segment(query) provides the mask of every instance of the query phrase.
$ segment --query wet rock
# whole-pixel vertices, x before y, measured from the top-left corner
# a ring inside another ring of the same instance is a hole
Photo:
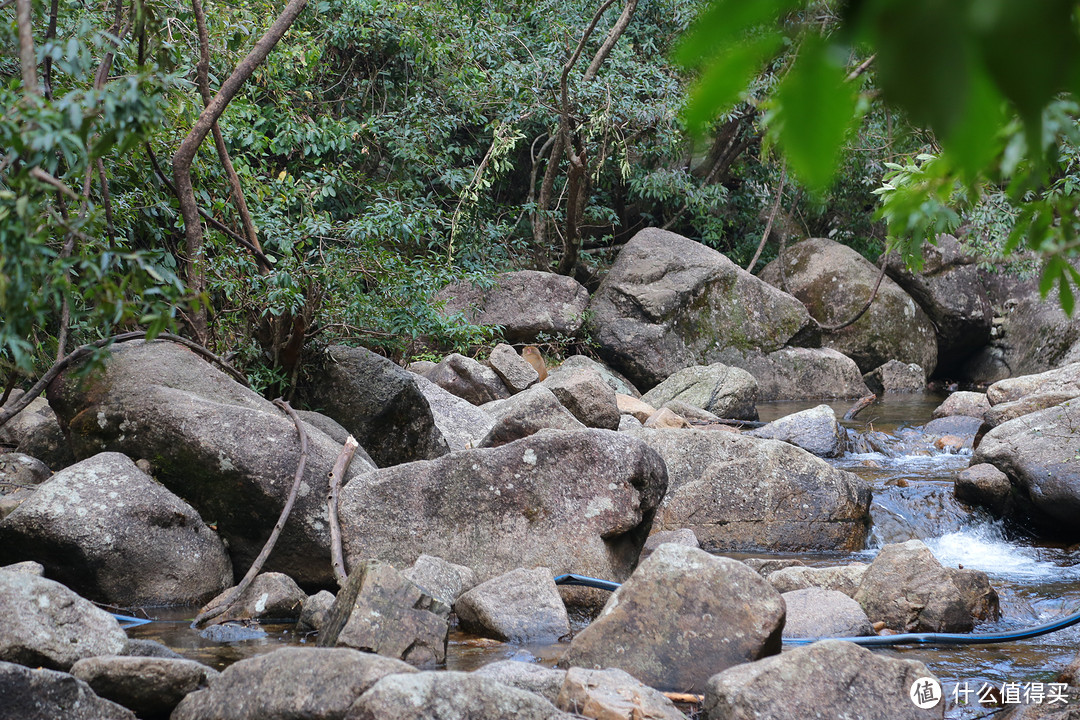
[[[508,388],[494,371],[475,360],[459,354],[454,353],[447,356],[426,374],[427,379],[451,393],[475,405],[480,405],[494,400],[505,399],[511,395]]]
[[[949,395],[944,402],[933,411],[932,418],[937,418],[960,415],[974,417],[982,419],[990,408],[990,404],[985,393],[962,391],[957,391]]]
[[[640,398],[641,393],[628,379],[603,363],[583,355],[573,355],[568,357],[556,367],[549,369],[549,377],[557,378],[562,375],[576,372],[582,370],[590,370],[596,372],[615,393],[627,395],[636,398]]]
[[[289,493],[301,448],[295,425],[278,407],[240,384],[186,348],[168,341],[126,343],[113,349],[102,370],[81,379],[73,367],[49,385],[49,397],[61,422],[68,426],[74,453],[81,459],[107,450],[153,461],[155,479],[197,510],[201,517],[214,524],[227,543],[235,567],[248,567],[260,551]],[[302,582],[332,582],[326,514],[327,477],[342,448],[318,428],[305,425],[309,440],[309,455],[297,500],[274,552],[267,561],[266,570],[283,572]],[[355,457],[345,479],[346,483],[369,467],[361,457]]]
[[[448,316],[461,312],[471,323],[487,326],[499,325],[503,328],[502,336],[512,342],[532,342],[541,334],[575,336],[581,327],[588,300],[588,291],[572,278],[552,273],[526,270],[497,274],[491,287],[481,288],[466,282],[450,283],[434,296],[435,301],[445,301],[444,314]]]
[[[537,694],[553,704],[557,702],[567,671],[547,668],[536,664],[512,660],[505,660],[488,664],[475,671],[473,675],[489,678],[505,685]]]
[[[985,507],[999,516],[1006,512],[1011,501],[1012,487],[1008,476],[989,463],[980,463],[971,466],[958,473],[955,481],[954,492],[957,499],[966,503]]]
[[[716,357],[719,362],[746,370],[756,379],[759,389],[758,400],[762,402],[840,398],[858,398],[871,394],[864,381],[858,366],[852,359],[831,348],[797,348],[785,347],[770,353],[764,353],[726,348]]]
[[[783,632],[784,638],[842,638],[873,635],[873,628],[863,608],[848,595],[838,591],[814,587],[787,592],[782,594],[786,607],[786,620]]]
[[[662,693],[637,681],[633,676],[619,669],[593,670],[571,667],[566,673],[556,704],[561,709],[589,718],[599,718],[605,720],[686,720],[686,716]]]
[[[922,541],[911,540],[901,544],[885,545],[867,570],[854,599],[861,605],[872,622],[884,621],[888,628],[901,632],[969,632],[979,620],[997,620],[1000,614],[997,593],[990,585],[985,572],[943,567]]]
[[[840,592],[850,597],[854,597],[869,565],[864,563],[852,563],[844,566],[822,567],[790,566],[773,570],[766,575],[767,580],[778,592],[785,593],[811,588],[815,588]]]
[[[342,492],[340,513],[347,562],[351,567],[370,556],[404,567],[426,553],[473,568],[481,581],[520,567],[548,566],[557,574],[573,572],[620,581],[629,575],[650,529],[653,516],[668,483],[662,458],[640,441],[621,433],[602,430],[546,431],[501,447],[461,452],[432,461],[374,471],[346,485]]]
[[[705,550],[726,552],[831,550],[836,548],[861,549],[865,544],[869,521],[870,490],[858,476],[835,468],[805,451],[785,443],[708,430],[659,430],[642,429],[627,433],[648,443],[664,458],[669,473],[669,487],[654,524],[657,530],[692,528]]]
[[[413,675],[394,675],[383,678],[355,702],[345,716],[346,720],[469,720],[513,718],[517,720],[574,720],[575,716],[564,713],[539,695],[504,685],[490,678],[474,673],[441,671],[420,673]]]
[[[665,407],[656,411],[647,418],[643,426],[652,429],[682,429],[691,427],[690,423],[683,417],[669,408]]]
[[[199,632],[201,639],[220,644],[233,643],[254,640],[264,640],[268,635],[266,631],[256,625],[232,623],[228,622],[207,627]]]
[[[101,453],[58,472],[0,524],[0,562],[29,559],[42,563],[50,576],[95,600],[122,606],[191,604],[202,602],[232,583],[232,566],[222,541],[203,521],[197,511],[137,467],[133,461],[120,453]]]
[[[116,655],[124,652],[127,636],[112,616],[57,582],[25,573],[0,572],[0,605],[4,610],[5,621],[0,624],[0,661],[12,662],[33,667],[39,666],[66,671],[79,659],[101,655]]]
[[[388,564],[373,560],[354,564],[347,583],[339,592],[323,626],[319,639],[320,647],[343,646],[402,660],[415,665],[439,664],[445,661],[448,636],[450,607],[436,600]]]
[[[585,426],[614,430],[618,428],[620,413],[614,392],[595,371],[581,370],[574,372],[562,373],[543,381],[542,385],[548,388],[567,409]]]
[[[454,609],[464,630],[503,641],[516,642],[553,642],[570,632],[567,612],[549,569],[541,567],[529,569],[521,568],[488,580],[462,594],[454,605]]]
[[[891,360],[864,375],[864,380],[869,388],[875,393],[895,394],[924,392],[926,383],[926,374],[922,367],[914,363],[905,363],[895,360]]]
[[[811,334],[806,309],[792,297],[737,267],[719,252],[677,234],[649,227],[637,233],[624,247],[591,300],[589,328],[599,347],[600,355],[642,388],[651,388],[680,369],[717,362],[721,349],[731,347],[770,353],[788,344],[794,337]]]
[[[640,423],[644,423],[652,414],[656,412],[656,408],[636,398],[622,394],[616,394],[616,401],[619,412],[623,415],[629,415],[637,419]]]
[[[449,607],[454,604],[462,593],[472,588],[477,584],[475,571],[465,566],[453,564],[437,557],[421,554],[411,567],[401,572],[404,576],[418,585],[427,593]]]
[[[487,362],[488,365],[504,383],[511,393],[518,393],[528,388],[539,380],[539,376],[535,368],[523,358],[519,354],[512,346],[505,344],[498,344],[489,355]]]
[[[241,620],[295,620],[299,617],[307,596],[299,587],[293,579],[281,573],[271,572],[258,574],[229,611],[220,617],[222,622]],[[212,607],[218,604],[233,588],[229,588],[206,605]]]
[[[310,596],[303,602],[296,626],[296,632],[300,633],[307,632],[319,632],[324,624],[335,599],[334,594],[326,590],[322,590],[315,594]]]
[[[483,407],[494,419],[494,425],[480,443],[478,447],[498,447],[534,434],[542,429],[548,428],[560,430],[584,430],[585,426],[564,406],[550,389],[544,386],[534,386],[508,399],[487,404]]]
[[[1013,377],[996,382],[987,389],[987,398],[992,406],[1015,401],[1035,394],[1053,393],[1070,394],[1074,397],[1080,396],[1080,362],[1074,362],[1062,367],[1035,374]]]
[[[32,669],[16,664],[0,661],[0,698],[4,699],[0,711],[4,718],[23,720],[133,720],[137,717],[130,710],[96,695],[87,684],[66,673],[45,669]]]
[[[660,546],[611,597],[598,618],[574,638],[559,667],[620,668],[650,686],[664,690],[685,691],[703,687],[709,677],[731,666],[779,653],[785,609],[781,597],[759,575],[742,563],[683,546],[668,544]]]
[[[1078,397],[1069,391],[1054,391],[1050,392],[1032,394],[1016,400],[997,404],[987,410],[984,416],[984,422],[990,429],[1009,421],[1035,412],[1053,407]]]
[[[865,374],[894,358],[903,363],[917,363],[929,374],[936,368],[937,346],[934,327],[927,315],[901,287],[887,277],[882,280],[877,296],[867,312],[853,324],[840,330],[822,333],[821,345],[833,348],[853,359]],[[785,255],[785,275],[789,291],[805,305],[811,316],[823,325],[833,325],[850,320],[865,304],[879,275],[879,270],[852,248],[825,238],[811,238],[790,246]],[[781,285],[779,260],[774,260],[761,271],[761,278],[777,287]]]
[[[661,545],[667,543],[671,543],[688,547],[696,548],[700,548],[700,544],[694,532],[687,528],[674,530],[661,530],[653,533],[647,540],[641,554],[641,560],[645,559]]]
[[[763,577],[767,578],[771,573],[784,568],[791,567],[805,566],[802,561],[791,558],[745,558],[741,561],[757,572]]]
[[[237,662],[225,669],[212,683],[211,688],[188,695],[173,713],[170,720],[295,720],[299,718],[340,719],[360,696],[382,678],[389,675],[414,673],[415,669],[403,662],[346,648],[288,647]]]
[[[0,428],[0,445],[8,445],[14,447],[16,451],[38,459],[52,470],[58,471],[75,462],[75,458],[54,412],[45,397],[37,397],[23,410],[12,418]],[[8,407],[22,396],[22,391],[17,390],[12,393],[4,407]]]
[[[709,366],[694,366],[678,371],[642,396],[642,400],[656,407],[662,407],[674,399],[705,410],[723,418],[756,420],[757,383],[750,374],[743,370],[717,363]]]
[[[159,642],[150,639],[134,638],[129,638],[122,656],[170,659],[183,659],[182,656]]]
[[[990,463],[1006,474],[1013,486],[1013,505],[1009,512],[1016,520],[1033,525],[1039,532],[1066,539],[1080,539],[1080,528],[1075,521],[1080,509],[1080,459],[1076,451],[1076,433],[1077,401],[1074,400],[1003,423],[986,434],[972,456],[972,464]]]
[[[873,653],[852,643],[830,640],[794,649],[781,655],[734,667],[711,678],[706,687],[704,714],[705,720],[788,720],[792,718],[888,718],[892,720],[941,719],[944,715],[945,701],[930,710],[921,710],[910,699],[909,690],[920,678],[933,677],[924,664],[914,660],[903,660]]]
[[[477,447],[494,425],[495,419],[482,408],[477,407],[468,401],[449,392],[423,377],[418,377],[414,381],[427,401],[436,427],[442,435],[451,451],[456,451]]]
[[[152,717],[162,718],[168,716],[184,697],[193,692],[207,688],[212,679],[220,673],[201,663],[184,659],[169,659],[146,657],[109,656],[83,659],[74,664],[70,672],[76,678],[88,684],[97,695],[132,710],[141,718]]]
[[[959,415],[934,419],[922,427],[922,432],[929,436],[937,436],[938,440],[933,443],[939,449],[948,449],[952,452],[957,452],[963,449],[971,449],[975,438],[984,422],[977,418],[969,416]]]
[[[746,434],[753,437],[779,440],[801,448],[817,456],[830,458],[839,457],[845,450],[847,434],[836,419],[835,413],[829,405],[822,404],[814,408],[794,413],[779,419]]]
[[[903,288],[924,310],[936,329],[939,370],[953,373],[977,350],[986,345],[990,338],[993,309],[990,298],[982,284],[976,258],[963,252],[958,241],[950,235],[939,235],[934,243],[923,244],[923,266],[918,272],[910,270],[902,258],[896,253],[890,254],[886,267],[887,275]]]

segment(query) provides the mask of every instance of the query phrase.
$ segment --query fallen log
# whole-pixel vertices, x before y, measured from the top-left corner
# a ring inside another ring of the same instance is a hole
[[[860,399],[847,411],[843,417],[844,420],[852,420],[864,409],[877,401],[877,394],[871,394]]]

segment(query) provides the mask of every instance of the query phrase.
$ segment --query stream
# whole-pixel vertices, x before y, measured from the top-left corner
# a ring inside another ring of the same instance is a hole
[[[969,465],[970,449],[955,453],[936,449],[911,428],[925,424],[943,397],[928,395],[887,396],[885,402],[866,408],[855,421],[844,423],[854,431],[873,434],[875,452],[850,453],[831,462],[864,478],[873,488],[874,529],[868,548],[857,553],[838,553],[752,556],[796,558],[809,565],[837,565],[855,561],[870,562],[881,545],[921,538],[944,565],[986,571],[1001,600],[1002,619],[977,626],[976,632],[1006,631],[1043,623],[1080,610],[1080,550],[1042,543],[1013,535],[999,523],[958,503],[953,496],[953,475]],[[946,719],[975,720],[993,710],[980,705],[975,694],[986,683],[1001,688],[1003,683],[1050,683],[1075,656],[1080,645],[1080,625],[1049,635],[1024,641],[991,645],[878,649],[873,652],[923,661],[941,681],[946,698]],[[130,637],[156,639],[184,656],[220,669],[241,659],[276,649],[282,645],[311,643],[314,639],[296,634],[291,625],[263,625],[253,631],[262,635],[249,639],[219,642],[207,640],[188,627],[196,608],[146,608],[136,614],[152,618],[155,622],[128,630]],[[515,645],[479,638],[452,628],[446,670],[471,670],[496,660],[513,659],[553,666],[565,649],[565,644]],[[761,404],[758,410],[764,422],[813,406],[815,402]],[[839,418],[850,406],[849,400],[830,403]],[[953,700],[966,688],[971,691],[967,704]],[[571,617],[573,630],[581,630],[587,619]]]

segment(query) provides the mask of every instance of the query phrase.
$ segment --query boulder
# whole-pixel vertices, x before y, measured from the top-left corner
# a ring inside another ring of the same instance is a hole
[[[415,383],[427,401],[436,427],[443,437],[451,452],[476,447],[491,430],[495,422],[494,418],[483,409],[435,384],[424,377],[416,377]]]
[[[300,633],[321,631],[335,600],[335,595],[327,590],[322,590],[317,593],[306,598],[301,607],[300,615],[296,625],[296,632]]]
[[[490,368],[473,359],[456,353],[447,356],[425,375],[427,379],[449,392],[475,405],[510,397],[511,392],[495,372]]]
[[[0,481],[25,486],[37,486],[52,476],[53,471],[41,461],[24,453],[12,452],[0,454]],[[0,493],[10,490],[10,486],[0,485]]]
[[[490,678],[478,674],[448,671],[418,673],[414,675],[392,675],[382,679],[356,701],[345,716],[345,720],[490,720],[512,718],[516,720],[576,720],[579,716],[563,713],[548,701],[538,695],[502,684]]]
[[[494,418],[494,424],[487,434],[479,443],[478,447],[498,447],[529,436],[545,428],[560,430],[584,430],[586,426],[579,421],[559,400],[551,390],[542,385],[532,387],[505,400],[489,403],[482,408]]]
[[[466,631],[504,641],[550,643],[570,633],[568,615],[550,570],[542,567],[529,569],[520,568],[488,580],[463,593],[454,605],[461,627]]]
[[[932,413],[932,417],[936,418],[962,415],[982,419],[991,406],[985,393],[962,391],[958,391],[950,394]]]
[[[80,378],[76,367],[60,375],[48,388],[50,402],[68,431],[74,452],[81,459],[108,450],[151,461],[155,479],[195,508],[202,517],[212,521],[228,544],[234,567],[248,568],[261,549],[290,491],[301,449],[295,425],[283,411],[184,347],[164,340],[150,343],[134,342],[115,347],[101,370]],[[310,451],[295,506],[265,569],[285,573],[298,580],[315,584],[332,582],[326,500],[329,473],[342,447],[317,428],[305,424]],[[347,482],[371,467],[360,457],[355,457],[346,476]]]
[[[875,393],[882,394],[918,393],[925,391],[926,379],[926,374],[922,367],[915,363],[906,363],[896,360],[890,360],[863,376],[867,386]]]
[[[604,720],[687,720],[686,716],[662,693],[637,681],[634,677],[620,669],[593,670],[573,667],[567,670],[556,704],[561,709],[588,718],[598,718]]]
[[[955,481],[954,492],[957,499],[968,504],[985,507],[998,516],[1005,514],[1009,509],[1011,501],[1012,486],[1007,475],[991,464],[981,463],[971,466],[958,473]]]
[[[208,687],[211,680],[219,674],[216,670],[193,660],[142,657],[108,656],[81,659],[71,667],[71,675],[89,685],[97,695],[132,710],[140,717],[167,717],[186,695]]]
[[[1080,361],[1057,368],[1036,374],[1017,376],[996,382],[987,389],[986,395],[991,406],[1014,401],[1036,394],[1053,393],[1069,394],[1075,397],[1080,396]]]
[[[456,282],[446,286],[434,296],[435,302],[445,302],[442,311],[447,317],[461,312],[470,323],[485,326],[502,326],[502,337],[511,342],[532,342],[541,334],[574,337],[581,328],[588,300],[588,291],[572,278],[552,273],[527,270],[497,274],[491,287],[482,288],[467,282]]]
[[[54,412],[45,397],[37,397],[23,410],[12,418],[0,428],[0,445],[9,445],[17,451],[38,459],[54,471],[62,469],[76,460]],[[10,395],[5,408],[17,401],[24,394],[19,389]]]
[[[654,429],[682,429],[691,427],[690,423],[682,416],[669,408],[665,407],[656,411],[646,419],[643,427]]]
[[[792,649],[782,655],[735,667],[710,678],[706,687],[703,719],[708,720],[788,720],[792,718],[886,718],[890,720],[927,720],[944,718],[945,700],[928,710],[921,709],[912,702],[909,693],[916,682],[933,677],[921,661],[900,659],[872,652],[849,642],[830,640]]]
[[[934,327],[927,315],[901,287],[887,277],[882,279],[878,294],[867,312],[854,323],[840,330],[822,333],[821,345],[833,348],[855,360],[861,371],[866,373],[892,359],[920,365],[926,372],[932,373],[936,366],[937,344]],[[825,326],[847,322],[865,305],[879,276],[879,270],[852,248],[825,238],[811,238],[790,246],[785,254],[783,270],[788,290],[804,304],[812,317]],[[782,286],[780,262],[777,258],[761,271],[761,278],[777,287]]]
[[[676,399],[666,402],[662,409],[667,409],[689,422],[708,425],[713,424],[717,425],[722,424],[723,419],[719,416],[713,413],[703,409],[686,403],[681,400]],[[735,430],[734,426],[724,426]]]
[[[642,422],[632,416],[623,414],[620,418],[620,424],[618,429],[620,432],[627,431],[637,428],[643,427]]]
[[[414,673],[414,668],[401,661],[345,648],[286,647],[264,654],[242,660],[229,666],[212,682],[211,687],[188,695],[172,714],[171,720],[296,720],[300,718],[318,718],[322,720],[340,720],[359,697],[384,676]]]
[[[675,530],[662,530],[652,533],[647,540],[641,554],[641,561],[651,555],[661,544],[671,543],[694,548],[700,548],[700,544],[692,529],[683,528]]]
[[[774,569],[766,574],[766,579],[778,592],[786,593],[809,588],[815,588],[840,592],[850,597],[854,597],[869,565],[856,562],[845,566],[815,567],[796,565]]]
[[[1028,395],[1016,400],[997,404],[987,410],[984,415],[984,421],[988,428],[992,428],[1025,415],[1059,405],[1077,397],[1072,392],[1064,391],[1053,391]]]
[[[980,429],[983,425],[983,421],[975,417],[961,415],[957,416],[945,417],[933,419],[920,429],[927,436],[938,438],[932,442],[935,448],[946,450],[953,453],[972,449],[975,438]]]
[[[205,601],[232,583],[232,566],[222,541],[203,521],[197,511],[137,467],[133,461],[119,453],[105,452],[81,461],[57,473],[0,523],[0,562],[31,559],[45,565],[50,576],[90,598],[117,606],[194,604]]]
[[[535,368],[523,358],[517,352],[511,345],[499,343],[488,356],[487,364],[503,382],[511,393],[518,393],[528,388],[539,380],[539,376]]]
[[[786,608],[786,620],[783,632],[784,638],[843,638],[874,635],[873,628],[865,612],[859,604],[847,594],[838,591],[814,587],[782,593]]]
[[[646,442],[660,454],[668,468],[669,486],[655,522],[655,530],[692,529],[705,549],[722,552],[836,550],[841,548],[852,551],[864,548],[870,521],[870,490],[863,480],[787,443],[707,430],[655,430],[647,428],[626,433]]]
[[[39,563],[32,561],[25,561],[8,565],[0,566],[0,571],[26,574],[40,577],[44,577],[44,567]]]
[[[448,637],[450,607],[433,598],[417,585],[386,563],[371,560],[361,563],[349,563],[353,568],[346,584],[339,592],[320,632],[319,643],[321,647],[343,646],[402,660],[415,665],[439,664],[445,662]]]
[[[599,374],[591,370],[561,373],[547,378],[541,385],[548,388],[565,407],[583,424],[588,427],[616,430],[619,423],[620,413],[616,400],[615,393],[604,381]]]
[[[804,307],[791,296],[770,286],[742,270],[717,251],[682,236],[655,228],[642,229],[625,245],[590,302],[589,329],[602,357],[643,389],[649,389],[682,368],[715,363],[723,348],[774,352],[798,337],[801,345],[810,341],[810,319]]]
[[[758,384],[748,372],[718,363],[707,366],[693,366],[678,371],[642,396],[643,401],[659,408],[671,401],[677,400],[705,410],[723,418],[756,420],[758,416],[756,408]]]
[[[617,407],[621,415],[629,415],[635,418],[638,422],[643,423],[648,420],[651,415],[656,412],[656,408],[638,399],[631,396],[617,393],[615,396]]]
[[[549,369],[548,376],[557,378],[562,375],[577,372],[583,370],[590,370],[598,374],[615,393],[627,395],[636,398],[640,398],[641,393],[628,379],[603,363],[585,355],[572,355],[563,360],[559,365]]]
[[[955,373],[966,359],[989,342],[994,313],[991,300],[981,281],[976,257],[964,253],[957,238],[950,235],[939,235],[933,243],[925,243],[922,249],[922,268],[917,271],[912,271],[896,252],[889,255],[886,266],[886,274],[915,300],[935,326],[938,349],[938,372]]]
[[[401,572],[404,576],[422,588],[425,592],[449,607],[453,605],[461,594],[477,584],[476,575],[471,568],[451,563],[437,557],[421,554],[411,567]]]
[[[835,458],[843,454],[846,448],[847,434],[836,419],[835,413],[829,405],[822,405],[788,415],[745,434],[753,437],[779,440],[801,448],[820,457]]]
[[[101,655],[118,655],[124,651],[127,638],[117,622],[112,616],[57,582],[25,573],[0,572],[0,605],[4,610],[5,621],[0,624],[0,661],[64,670],[68,670],[79,659]]]
[[[943,567],[921,540],[911,540],[904,543],[884,546],[867,569],[854,599],[861,605],[872,622],[884,622],[888,628],[900,632],[970,632],[978,621],[999,619],[1000,614],[998,596],[982,571]]]
[[[514,660],[504,660],[488,664],[474,671],[474,675],[492,679],[502,684],[539,695],[553,704],[557,702],[567,671],[549,668],[536,664]]]
[[[668,544],[660,546],[612,595],[598,618],[575,637],[559,662],[560,667],[620,668],[647,685],[663,690],[692,691],[702,687],[710,676],[731,666],[779,653],[785,614],[783,599],[756,573],[743,563],[684,546]]]
[[[282,621],[295,620],[299,618],[307,596],[291,578],[281,573],[270,572],[258,574],[229,610],[219,618],[221,623],[238,620],[273,620]],[[219,603],[233,588],[229,588],[206,605],[211,608]]]
[[[0,697],[3,701],[0,711],[2,718],[15,720],[136,720],[135,714],[120,705],[100,697],[84,682],[66,673],[45,669],[33,669],[17,664],[0,661]]]
[[[182,656],[161,643],[154,640],[137,638],[129,638],[122,656],[133,657],[142,657],[172,659],[183,659]]]
[[[870,394],[857,364],[850,358],[831,348],[800,348],[785,347],[770,353],[725,348],[718,355],[716,361],[748,371],[757,381],[759,389],[758,400],[762,402],[864,397]]]
[[[426,553],[473,568],[481,581],[520,567],[548,566],[557,574],[573,572],[620,581],[630,574],[650,529],[655,510],[668,485],[663,460],[645,444],[623,433],[602,430],[548,431],[496,448],[465,451],[431,461],[373,471],[349,483],[342,491],[340,513],[345,551],[350,567],[371,556],[405,567]]]

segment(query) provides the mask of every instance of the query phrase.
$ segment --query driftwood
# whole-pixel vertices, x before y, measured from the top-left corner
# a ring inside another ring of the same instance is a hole
[[[689,419],[683,418],[692,425],[700,427],[705,427],[719,425],[732,426],[742,428],[756,429],[765,426],[767,423],[759,421],[755,421],[735,419],[725,419],[719,418],[715,420],[705,420]]]
[[[339,587],[345,587],[348,578],[343,557],[342,539],[338,512],[338,503],[340,490],[344,476],[358,447],[358,442],[350,433],[329,475],[328,513],[331,544],[331,558],[334,575]]]
[[[662,692],[663,695],[674,702],[689,704],[697,704],[704,701],[704,695],[694,694],[695,693],[672,692]]]
[[[218,605],[204,608],[194,620],[192,626],[197,628],[211,623],[222,622],[218,618],[225,614],[247,589],[258,574],[272,552],[295,503],[300,485],[304,475],[309,452],[308,447],[308,437],[301,420],[287,401],[277,398],[273,403],[286,412],[296,427],[299,436],[301,449],[297,468],[289,495],[277,521],[263,548],[243,578]]]
[[[874,403],[877,399],[877,394],[871,394],[860,399],[847,411],[843,417],[844,420],[852,420],[864,409]]]

